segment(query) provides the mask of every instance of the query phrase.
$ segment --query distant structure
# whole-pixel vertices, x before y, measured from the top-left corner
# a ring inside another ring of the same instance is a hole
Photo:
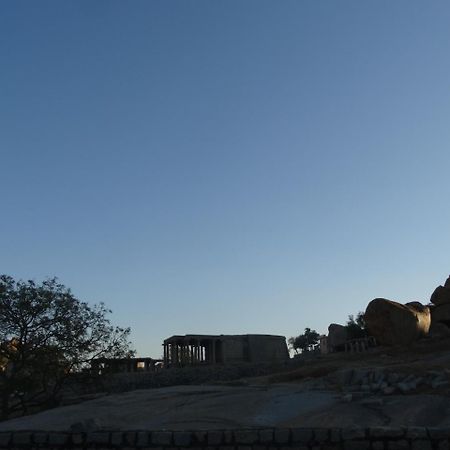
[[[319,343],[320,353],[323,354],[327,354],[329,353],[328,338],[326,335],[321,335],[319,338]]]
[[[285,336],[250,334],[245,335],[176,335],[164,340],[164,367],[174,367],[202,365],[229,364],[247,362],[255,363],[262,362],[280,362],[289,359],[289,355]]]
[[[105,373],[141,372],[156,372],[162,367],[162,360],[155,359],[147,357],[143,357],[141,358],[100,358],[94,359],[91,363],[91,370],[96,373],[100,374]]]

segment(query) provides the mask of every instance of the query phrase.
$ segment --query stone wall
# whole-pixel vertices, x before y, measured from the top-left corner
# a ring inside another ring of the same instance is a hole
[[[288,429],[261,429],[198,431],[121,431],[67,432],[20,431],[8,432],[0,432],[0,449],[50,449],[54,450],[71,449],[113,449],[124,448],[130,449],[177,450],[189,449],[202,450],[325,450],[331,449],[354,450],[394,450],[398,449],[421,450],[449,450],[450,429],[417,427],[405,428],[375,427],[377,428],[319,429],[302,428]]]
[[[274,363],[261,363],[257,364],[249,363],[229,364],[223,364],[200,366],[177,368],[172,368],[155,373],[147,372],[143,372],[116,374],[108,374],[98,379],[98,385],[96,390],[90,392],[103,392],[114,393],[140,389],[156,388],[181,385],[191,385],[210,384],[216,382],[220,382],[235,381],[244,378],[262,376],[278,373],[295,369],[301,365],[299,361],[290,360]]]
[[[223,362],[227,364],[232,363],[241,363],[244,361],[248,361],[248,341],[245,337],[239,336],[229,336],[222,342],[223,348]]]
[[[249,357],[251,362],[269,362],[284,361],[289,359],[289,354],[286,342],[286,338],[284,336],[262,335],[248,335]]]

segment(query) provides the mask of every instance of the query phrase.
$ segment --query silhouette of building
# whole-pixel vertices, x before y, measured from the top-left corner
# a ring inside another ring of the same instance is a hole
[[[162,364],[161,360],[145,357],[140,358],[100,358],[94,359],[91,363],[91,370],[97,373],[112,373],[135,372],[154,372],[158,371]]]
[[[289,359],[289,355],[285,336],[250,334],[244,335],[176,335],[164,340],[164,367],[227,364],[247,362],[253,363],[264,362],[279,362]]]

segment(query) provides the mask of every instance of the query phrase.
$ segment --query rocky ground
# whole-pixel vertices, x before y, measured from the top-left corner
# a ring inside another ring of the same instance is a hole
[[[243,378],[230,382],[218,381],[214,384],[178,386],[136,390],[108,395],[79,404],[66,406],[1,423],[0,430],[38,429],[49,430],[134,429],[204,429],[273,426],[318,426],[337,427],[360,426],[439,426],[450,427],[450,339],[434,340],[427,339],[407,348],[378,348],[363,354],[335,354],[300,360],[294,369],[275,374]]]

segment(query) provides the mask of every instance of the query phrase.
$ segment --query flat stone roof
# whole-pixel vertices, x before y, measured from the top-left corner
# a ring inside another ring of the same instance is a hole
[[[185,335],[174,335],[164,340],[164,344],[165,343],[172,341],[200,340],[219,339],[235,338],[256,337],[266,337],[286,339],[285,336],[278,335],[262,334],[240,334],[236,335],[226,334],[215,335],[197,334],[187,334]]]

